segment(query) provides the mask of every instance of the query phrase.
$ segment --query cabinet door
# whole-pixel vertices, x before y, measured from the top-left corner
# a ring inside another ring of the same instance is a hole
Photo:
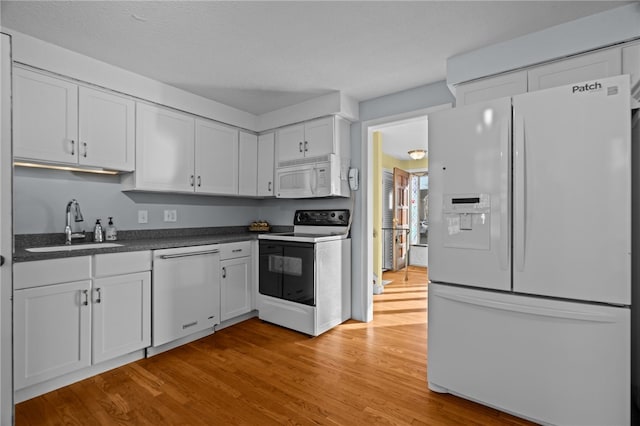
[[[257,196],[258,174],[258,136],[244,132],[240,132],[239,141],[239,195],[252,196]]]
[[[305,135],[304,130],[304,124],[300,124],[298,125],[290,126],[277,130],[276,147],[276,158],[279,165],[286,165],[286,162],[300,159],[304,157],[304,140]]]
[[[274,132],[258,136],[258,161],[257,168],[258,172],[257,181],[257,196],[274,196],[274,160],[275,136]]]
[[[218,124],[208,120],[196,120],[195,147],[196,156],[195,160],[196,180],[196,192],[215,194],[223,194],[238,195],[238,154],[238,130]]]
[[[250,261],[251,257],[244,257],[221,261],[221,320],[223,321],[251,311],[251,265]]]
[[[91,320],[89,294],[91,284],[90,280],[80,281],[19,290],[14,291],[14,367],[15,387],[18,389],[54,378],[90,365],[91,360],[90,325]]]
[[[527,71],[519,71],[491,78],[483,79],[478,81],[462,84],[456,87],[456,106],[461,106],[484,101],[525,93],[527,92]]]
[[[141,103],[137,103],[136,132],[136,188],[141,189],[193,192],[194,178],[194,119],[188,115]]]
[[[135,101],[126,98],[101,91],[83,87],[79,87],[79,163],[85,165],[125,171],[134,171],[135,161],[134,157],[135,149],[134,141],[135,133]]]
[[[334,152],[334,118],[331,117],[324,118],[315,120],[305,123],[305,138],[304,147],[305,157],[316,157],[325,156]]]
[[[150,271],[95,279],[92,292],[93,311],[92,332],[92,360],[94,364],[139,350],[149,346],[151,342],[151,284]]]
[[[583,55],[573,58],[556,62],[531,69],[528,73],[528,91],[534,91],[574,83],[617,75],[621,74],[621,52],[619,48],[616,48]]]
[[[78,110],[77,85],[58,79],[20,68],[14,68],[14,94],[13,103],[14,125],[14,157],[52,162],[77,163],[78,153],[78,140],[77,136]]]

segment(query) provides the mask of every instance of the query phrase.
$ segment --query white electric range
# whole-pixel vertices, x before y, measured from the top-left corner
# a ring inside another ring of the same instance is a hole
[[[259,289],[258,301],[259,317],[263,320],[314,336],[318,335],[343,322],[351,317],[351,241],[348,235],[350,210],[297,210],[294,216],[294,232],[260,234]]]

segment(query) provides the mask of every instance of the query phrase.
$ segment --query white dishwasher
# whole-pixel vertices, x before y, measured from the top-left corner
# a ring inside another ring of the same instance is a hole
[[[152,294],[152,346],[156,347],[196,332],[211,328],[220,323],[220,257],[218,245],[210,245],[157,250],[153,251]]]

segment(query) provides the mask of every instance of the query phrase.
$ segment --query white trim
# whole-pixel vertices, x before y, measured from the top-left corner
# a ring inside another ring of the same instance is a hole
[[[361,127],[361,142],[362,174],[363,197],[361,205],[367,208],[361,208],[361,222],[362,239],[360,243],[363,251],[362,273],[363,283],[360,296],[363,301],[363,321],[370,322],[373,318],[373,291],[369,284],[373,282],[373,197],[373,173],[373,157],[372,152],[369,148],[372,142],[372,133],[390,123],[414,118],[427,115],[436,111],[451,108],[453,103],[444,104],[379,118],[362,122]]]

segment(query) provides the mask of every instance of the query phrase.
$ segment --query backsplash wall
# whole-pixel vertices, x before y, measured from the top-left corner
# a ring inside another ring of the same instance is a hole
[[[183,194],[173,194],[142,192],[122,192],[119,176],[16,167],[14,171],[14,234],[55,233],[64,231],[66,205],[73,198],[78,199],[85,220],[78,225],[84,230],[91,231],[97,218],[102,219],[102,224],[106,226],[109,216],[113,216],[116,227],[120,230],[182,228],[220,226],[246,226],[256,219],[265,220],[274,225],[292,225],[295,209],[351,209],[351,200],[346,198],[314,199],[295,200],[291,199],[251,199],[235,197],[223,197]],[[164,222],[164,209],[177,210],[177,222]],[[138,224],[138,210],[146,210],[148,214],[148,224]]]
[[[63,232],[65,224],[65,212],[68,201],[74,198],[79,201],[84,218],[80,228],[91,232],[97,218],[101,218],[103,225],[107,224],[108,217],[113,216],[116,227],[122,230],[247,225],[254,220],[258,219],[261,200],[230,197],[223,197],[177,194],[121,192],[120,176],[97,175],[96,174],[16,167],[14,171],[14,234]],[[177,222],[164,222],[164,209],[177,210]],[[138,224],[138,210],[148,210],[148,224]]]

